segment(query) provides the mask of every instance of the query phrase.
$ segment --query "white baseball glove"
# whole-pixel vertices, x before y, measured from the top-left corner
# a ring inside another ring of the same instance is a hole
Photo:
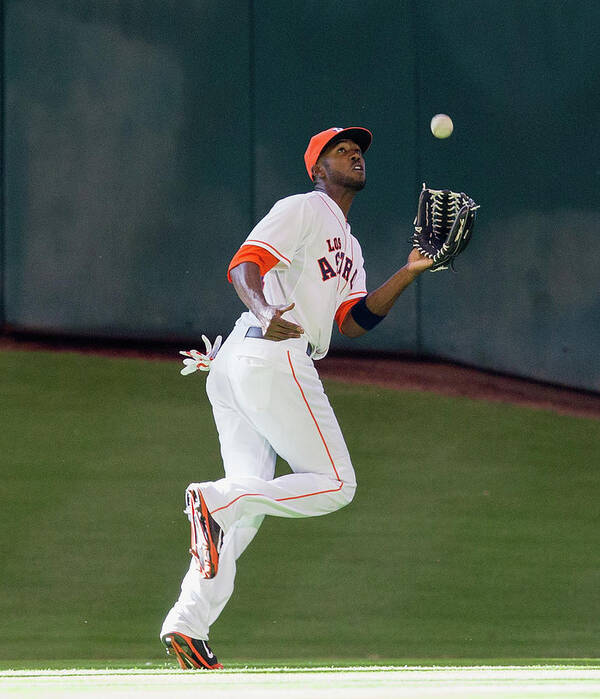
[[[183,375],[190,374],[198,370],[203,371],[210,371],[211,364],[218,352],[220,348],[222,340],[222,336],[218,335],[213,346],[206,336],[202,334],[202,339],[205,345],[206,351],[202,353],[194,349],[187,351],[178,352],[188,358],[183,360],[184,368],[179,372]]]

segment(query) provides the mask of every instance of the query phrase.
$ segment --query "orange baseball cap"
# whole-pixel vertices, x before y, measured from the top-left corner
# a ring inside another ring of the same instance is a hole
[[[313,180],[312,168],[327,145],[335,138],[341,137],[350,139],[359,145],[363,153],[367,152],[372,140],[372,134],[368,129],[361,127],[349,127],[345,128],[337,127],[332,127],[313,136],[310,141],[304,156],[305,164],[309,177]]]

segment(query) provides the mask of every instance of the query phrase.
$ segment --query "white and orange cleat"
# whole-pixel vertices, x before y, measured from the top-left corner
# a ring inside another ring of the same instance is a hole
[[[219,663],[216,657],[210,648],[204,640],[194,639],[188,636],[178,632],[173,632],[162,635],[161,639],[169,655],[173,653],[175,655],[179,665],[183,669],[206,669],[210,670],[223,669],[223,665]]]
[[[223,541],[223,530],[210,514],[200,488],[195,485],[189,485],[186,491],[186,507],[185,511],[190,521],[191,531],[191,538],[190,553],[196,560],[199,572],[204,578],[209,579],[214,578],[218,571],[219,556]]]

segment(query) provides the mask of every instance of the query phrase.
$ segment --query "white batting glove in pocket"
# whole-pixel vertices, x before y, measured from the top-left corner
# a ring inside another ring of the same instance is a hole
[[[205,335],[202,335],[202,339],[205,345],[205,354],[194,349],[186,351],[180,351],[179,353],[187,358],[183,360],[184,368],[179,372],[183,375],[191,374],[198,370],[201,371],[210,371],[211,364],[220,349],[222,340],[222,336],[218,335],[213,346]]]

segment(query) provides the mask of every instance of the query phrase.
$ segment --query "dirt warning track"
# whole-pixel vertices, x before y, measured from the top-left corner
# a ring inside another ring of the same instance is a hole
[[[357,355],[332,353],[316,364],[321,378],[361,384],[377,385],[390,389],[423,391],[452,396],[463,396],[475,399],[504,402],[551,410],[561,414],[600,419],[600,393],[577,390],[439,361],[417,359],[401,356]],[[47,351],[88,353],[116,357],[128,357],[179,362],[178,349],[186,347],[169,344],[153,344],[141,342],[31,335],[9,335],[0,336],[0,350]]]

